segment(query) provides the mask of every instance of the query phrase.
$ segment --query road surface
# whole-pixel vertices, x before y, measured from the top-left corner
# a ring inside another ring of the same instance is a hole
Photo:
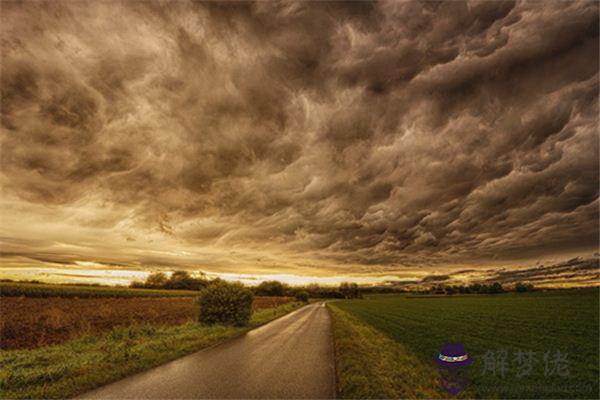
[[[316,399],[335,397],[335,383],[331,323],[329,313],[322,302],[307,306],[223,344],[197,352],[142,373],[132,376],[84,394],[80,398],[97,399],[135,399],[261,398],[266,399],[284,398],[289,399],[307,398]]]

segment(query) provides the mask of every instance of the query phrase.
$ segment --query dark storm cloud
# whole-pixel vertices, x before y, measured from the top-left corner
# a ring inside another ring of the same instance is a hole
[[[450,275],[429,275],[423,278],[422,278],[420,283],[424,283],[441,282],[447,281],[450,279]]]
[[[534,282],[569,280],[593,280],[599,278],[600,270],[599,257],[587,258],[582,258],[578,257],[567,261],[547,266],[541,265],[532,268],[528,268],[513,270],[500,271],[496,273],[486,281],[496,281],[504,283],[511,283],[523,281]]]
[[[430,289],[438,285],[447,286],[471,284],[476,283],[485,284],[500,283],[507,288],[513,287],[517,283],[531,283],[538,287],[551,287],[560,286],[564,287],[577,286],[596,286],[600,277],[600,265],[598,255],[596,254],[591,257],[578,257],[562,262],[550,262],[548,266],[540,263],[533,267],[517,267],[513,266],[484,270],[469,269],[453,271],[448,274],[429,274],[419,280],[411,279],[401,279],[384,282],[385,285],[404,289]]]
[[[38,2],[2,3],[1,85],[2,107],[2,187],[15,212],[7,216],[3,236],[23,236],[19,215],[33,225],[51,213],[66,217],[35,237],[53,239],[52,254],[60,254],[62,241],[85,246],[85,253],[70,248],[67,259],[79,256],[95,260],[105,259],[111,247],[99,237],[65,240],[64,229],[103,229],[104,235],[119,235],[127,243],[110,262],[179,263],[177,252],[209,247],[214,253],[203,260],[208,265],[263,260],[264,266],[337,269],[379,274],[405,266],[438,266],[450,263],[524,259],[598,248],[598,2],[446,2],[242,2],[238,3],[136,2]],[[173,254],[142,254],[144,239],[147,246],[173,250]],[[187,253],[185,266],[194,259]]]

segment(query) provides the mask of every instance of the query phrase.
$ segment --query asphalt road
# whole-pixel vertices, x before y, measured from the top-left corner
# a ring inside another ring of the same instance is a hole
[[[303,398],[319,399],[335,397],[334,363],[330,315],[322,302],[307,306],[232,340],[211,348],[200,351],[139,374],[124,379],[89,392],[79,397],[93,399],[134,399],[249,398],[273,399],[278,398],[294,399]]]

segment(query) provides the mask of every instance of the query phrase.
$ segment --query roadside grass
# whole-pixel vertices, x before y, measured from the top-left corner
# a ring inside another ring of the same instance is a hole
[[[381,366],[370,370],[369,362],[360,359],[374,360],[382,355],[369,356],[362,341],[357,344],[359,334],[339,329],[340,314],[335,310],[342,310],[353,318],[347,320],[358,326],[367,326],[413,354],[423,363],[435,369],[433,359],[445,342],[462,342],[473,361],[468,373],[469,391],[464,393],[469,398],[599,398],[599,292],[597,288],[578,290],[495,295],[427,298],[410,297],[399,295],[380,295],[361,300],[340,301],[331,304],[336,327],[336,342],[350,341],[353,346],[339,347],[340,357],[348,362],[361,362],[365,371],[385,375],[390,373],[380,371]],[[382,393],[361,392],[357,389],[342,394],[346,397],[390,397]],[[532,354],[531,370],[519,356],[520,352]],[[375,345],[372,350],[378,354],[394,351],[395,347],[380,349]],[[390,380],[389,385],[405,391],[401,380]],[[339,372],[343,379],[350,369],[342,363]],[[358,367],[351,371],[359,380],[361,372]],[[403,360],[404,352],[396,352],[393,357]],[[416,393],[405,397],[431,397]],[[557,362],[559,354],[563,361]]]
[[[162,326],[134,325],[124,328],[115,328],[107,334],[84,336],[59,345],[43,347],[37,349],[4,351],[0,353],[0,397],[8,399],[41,398],[68,398],[135,373],[143,371],[234,337],[273,320],[298,308],[304,304],[293,302],[269,309],[261,309],[254,313],[249,324],[244,327],[232,327],[219,325],[205,326],[192,322],[175,326]]]
[[[337,307],[339,302],[327,303],[332,317],[336,366],[338,398],[347,399],[383,399],[406,398],[438,398],[445,397],[437,389],[437,371],[431,366],[426,364],[400,343],[395,342],[377,330]]]

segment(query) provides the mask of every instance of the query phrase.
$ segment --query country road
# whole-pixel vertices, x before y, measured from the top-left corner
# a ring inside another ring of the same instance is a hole
[[[80,398],[99,399],[180,399],[203,398],[314,398],[335,398],[335,385],[333,351],[330,315],[322,302],[307,306],[225,343],[184,357],[147,371],[83,394]]]

